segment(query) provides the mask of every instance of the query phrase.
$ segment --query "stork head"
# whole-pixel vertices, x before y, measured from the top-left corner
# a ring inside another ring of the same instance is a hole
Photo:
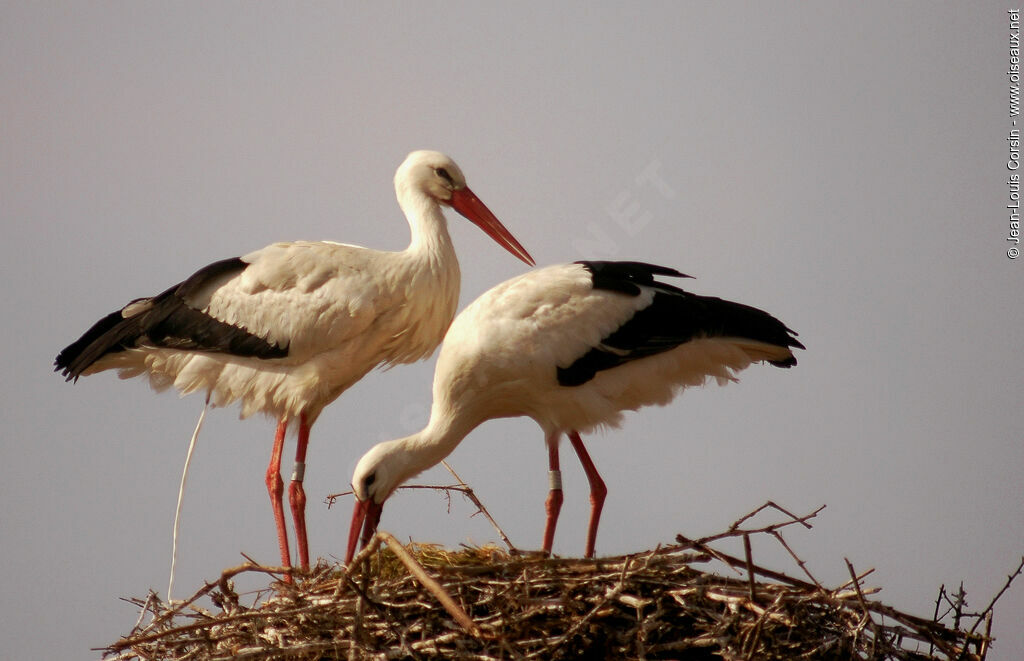
[[[424,197],[435,202],[452,208],[479,227],[496,242],[518,258],[531,266],[535,264],[533,258],[474,193],[468,188],[464,175],[459,167],[450,157],[437,151],[420,150],[410,153],[395,173],[395,187],[397,196],[404,209],[409,200]]]
[[[361,458],[355,469],[352,480],[352,486],[355,502],[349,536],[346,563],[351,562],[361,535],[362,546],[367,544],[375,532],[382,512],[384,502],[399,485],[418,471],[410,471],[406,468],[405,451],[400,445],[401,441],[390,441],[381,443],[374,447]]]
[[[448,156],[440,152],[431,150],[418,150],[409,154],[396,172],[395,177],[396,192],[405,188],[417,189],[441,203],[448,204],[454,191],[466,188],[466,179],[458,165]]]

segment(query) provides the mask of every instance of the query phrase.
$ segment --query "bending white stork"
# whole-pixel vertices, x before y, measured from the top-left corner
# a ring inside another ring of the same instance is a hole
[[[690,293],[656,280],[655,276],[688,277],[672,269],[635,262],[579,262],[532,271],[491,288],[463,311],[450,326],[438,359],[433,387],[433,403],[428,426],[412,436],[378,444],[362,457],[353,473],[352,488],[356,499],[347,550],[347,562],[353,558],[361,527],[364,546],[376,529],[384,502],[401,483],[446,458],[472,429],[489,419],[522,416],[533,418],[543,429],[549,454],[550,486],[542,551],[550,553],[562,497],[558,449],[561,434],[567,433],[591,485],[591,511],[584,556],[592,558],[600,515],[607,490],[578,434],[602,425],[619,426],[623,412],[654,404],[665,405],[683,388],[703,384],[710,376],[722,384],[735,380],[734,373],[759,360],[785,368],[797,364],[791,348],[804,348],[789,328],[766,312],[745,305]]]
[[[456,312],[460,286],[460,270],[441,206],[451,206],[518,258],[533,266],[530,255],[467,186],[461,170],[447,155],[432,151],[411,152],[395,174],[397,200],[411,227],[411,243],[405,251],[387,252],[331,242],[276,243],[244,256],[214,262],[155,297],[138,299],[105,317],[56,357],[55,366],[70,380],[107,369],[117,369],[122,378],[148,374],[150,385],[159,392],[173,385],[184,394],[204,390],[215,407],[241,402],[241,418],[259,412],[274,416],[279,422],[266,477],[284,566],[291,566],[282,500],[281,455],[288,425],[297,422],[296,465],[288,491],[301,567],[309,567],[302,484],[309,431],[322,409],[376,366],[413,362],[429,356],[441,341]]]

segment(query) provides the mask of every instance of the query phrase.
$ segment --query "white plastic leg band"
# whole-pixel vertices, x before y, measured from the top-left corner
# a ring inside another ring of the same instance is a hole
[[[294,482],[302,482],[304,478],[305,464],[304,462],[295,462],[291,479]]]
[[[549,478],[549,490],[562,490],[562,486],[561,475],[560,470],[553,470],[548,472]]]

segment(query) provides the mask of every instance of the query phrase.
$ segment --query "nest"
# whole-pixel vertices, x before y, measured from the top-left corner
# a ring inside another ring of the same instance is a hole
[[[696,540],[679,536],[671,546],[624,556],[590,560],[546,558],[488,546],[450,550],[423,544],[403,545],[383,531],[347,567],[321,562],[311,573],[271,583],[247,606],[236,592],[233,579],[241,574],[289,577],[292,571],[249,563],[224,571],[219,579],[203,586],[191,598],[168,607],[153,592],[145,599],[131,599],[143,612],[131,633],[105,649],[105,658],[128,659],[562,659],[938,659],[981,661],[989,648],[993,605],[1023,568],[1019,566],[985,611],[966,614],[962,589],[953,595],[941,588],[931,620],[903,613],[870,598],[877,590],[867,588],[849,563],[850,581],[825,589],[806,569],[779,532],[787,525],[804,525],[821,510],[762,528],[743,528],[742,524],[770,503],[736,522],[725,533]],[[798,578],[758,566],[751,557],[750,536],[770,535],[789,552],[806,578]],[[734,557],[712,547],[725,538],[742,540],[745,558]],[[724,563],[730,576],[697,568],[711,562]],[[214,608],[199,606],[208,599]]]

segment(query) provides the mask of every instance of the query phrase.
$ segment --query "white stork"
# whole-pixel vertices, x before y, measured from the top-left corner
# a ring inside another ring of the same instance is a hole
[[[412,436],[377,444],[359,460],[352,481],[355,503],[346,558],[351,562],[362,527],[365,545],[377,527],[384,502],[401,483],[444,459],[473,429],[488,419],[528,416],[542,427],[549,453],[550,487],[542,551],[550,553],[562,497],[558,449],[561,434],[567,434],[591,485],[591,511],[584,557],[592,557],[601,510],[607,490],[578,434],[600,426],[619,426],[623,411],[668,403],[683,387],[701,385],[711,376],[721,384],[735,380],[734,373],[759,360],[785,368],[797,364],[791,348],[804,348],[793,331],[764,311],[722,299],[692,294],[658,280],[654,276],[688,277],[673,269],[635,262],[580,262],[532,271],[491,288],[463,311],[450,326],[438,359],[433,387],[433,403],[428,426]]]
[[[299,559],[304,570],[309,566],[302,483],[309,431],[322,409],[376,366],[415,362],[430,355],[441,341],[455,314],[460,288],[460,270],[441,206],[451,206],[526,264],[535,263],[528,253],[468,187],[460,169],[449,157],[434,151],[411,152],[395,173],[396,198],[411,227],[411,244],[401,252],[387,252],[331,242],[276,243],[246,255],[215,262],[156,296],[136,300],[105,317],[56,357],[55,366],[70,380],[107,369],[117,369],[122,379],[145,374],[157,392],[173,386],[183,393],[205,391],[214,406],[227,406],[239,400],[243,418],[260,411],[279,420],[266,477],[284,566],[291,566],[282,500],[281,457],[287,426],[297,422],[296,467],[288,490]]]

